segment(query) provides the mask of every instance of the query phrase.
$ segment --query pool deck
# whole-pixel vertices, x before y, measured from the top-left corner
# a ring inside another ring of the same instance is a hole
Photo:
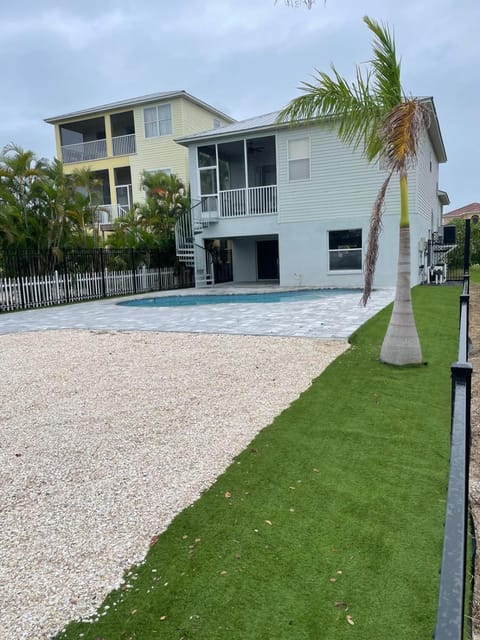
[[[172,307],[145,307],[121,306],[116,303],[136,297],[147,297],[173,295],[192,295],[244,293],[262,293],[294,289],[275,285],[217,285],[211,289],[186,289],[145,294],[141,296],[132,296],[0,314],[0,334],[62,329],[78,329],[104,331],[149,331],[305,337],[330,339],[335,338],[346,339],[368,319],[393,300],[394,289],[375,290],[366,308],[360,306],[360,291],[300,302],[284,302],[257,304],[233,303],[215,305]]]

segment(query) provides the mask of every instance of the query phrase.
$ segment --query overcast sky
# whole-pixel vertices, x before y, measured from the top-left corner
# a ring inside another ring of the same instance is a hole
[[[402,64],[403,86],[408,94],[434,97],[449,162],[441,167],[440,187],[449,193],[451,204],[446,211],[480,200],[479,150],[480,146],[480,0],[339,0],[317,1],[312,10],[286,8],[281,0],[224,0],[82,0],[76,3],[71,0],[1,0],[0,22],[1,93],[0,98],[0,147],[11,141],[50,159],[55,155],[53,127],[42,122],[47,117],[150,93],[183,89],[239,120],[279,109],[298,94],[301,80],[310,80],[314,69],[327,70],[333,61],[342,74],[352,79],[353,65],[369,60],[371,37],[361,18],[366,14],[393,27]]]

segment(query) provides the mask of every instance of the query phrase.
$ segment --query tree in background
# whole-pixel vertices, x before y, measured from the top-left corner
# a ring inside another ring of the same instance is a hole
[[[356,66],[356,81],[350,84],[332,65],[333,75],[317,71],[314,84],[304,82],[301,87],[305,94],[293,100],[279,115],[278,121],[296,123],[324,118],[326,123],[338,128],[338,136],[346,143],[361,148],[369,163],[381,157],[388,170],[388,175],[381,187],[373,207],[365,266],[365,282],[362,302],[366,304],[371,293],[377,257],[382,212],[387,189],[393,174],[398,174],[400,179],[400,195],[401,201],[397,282],[393,312],[381,350],[381,361],[394,365],[417,364],[422,363],[422,355],[412,307],[410,285],[410,229],[408,203],[407,170],[409,165],[416,160],[418,138],[425,125],[424,107],[418,99],[406,97],[402,88],[400,78],[400,64],[397,59],[394,39],[388,27],[380,24],[366,16],[364,21],[373,34],[373,57],[365,74],[360,67]]]
[[[129,248],[144,247],[155,248],[161,251],[166,262],[173,264],[175,260],[175,224],[179,216],[190,208],[190,198],[183,182],[174,175],[170,175],[160,172],[154,173],[144,172],[142,176],[142,186],[146,192],[146,199],[144,203],[134,205],[131,211],[115,221],[115,230],[107,239],[108,245],[116,248],[131,247]]]
[[[448,223],[449,225],[453,224],[456,228],[456,247],[447,254],[447,263],[449,269],[454,269],[463,268],[464,264],[465,230],[466,222],[464,219],[456,219]],[[480,224],[470,224],[470,265],[480,265]]]
[[[94,212],[90,198],[82,190],[89,174],[89,180],[93,180],[91,172],[85,172],[81,175],[64,173],[63,164],[55,159],[51,164],[44,160],[38,160],[32,152],[12,144],[5,146],[0,154],[0,249],[22,249],[34,251],[53,251],[58,253],[60,249],[68,247],[90,247],[96,244],[96,240],[92,225]]]

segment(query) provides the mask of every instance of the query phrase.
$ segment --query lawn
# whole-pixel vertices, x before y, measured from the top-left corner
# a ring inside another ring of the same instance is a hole
[[[459,287],[417,287],[414,291],[414,304],[426,365],[399,369],[378,363],[378,356],[390,309],[380,313],[351,337],[352,348],[338,359],[291,406],[266,428],[194,505],[181,513],[151,547],[146,562],[128,572],[122,589],[109,595],[91,622],[73,623],[57,638],[95,640],[255,640],[335,640],[353,637],[364,640],[430,638],[435,622],[449,457],[450,363],[456,359]]]
[[[477,264],[472,266],[470,269],[470,282],[477,284],[479,284],[480,282],[480,265]]]

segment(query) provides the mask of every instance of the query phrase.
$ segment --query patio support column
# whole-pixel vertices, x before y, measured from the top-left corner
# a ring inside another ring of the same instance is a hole
[[[111,124],[110,115],[104,116],[105,127],[106,143],[106,147],[107,157],[113,157],[113,148],[112,135]]]
[[[247,147],[247,141],[248,140],[244,139],[244,159],[245,181],[246,186],[245,191],[245,210],[247,217],[250,213],[249,191],[248,170]]]
[[[220,173],[219,162],[218,149],[218,145],[219,144],[215,143],[215,160],[216,182],[217,206],[219,216],[222,217],[222,205],[220,191]]]
[[[115,185],[115,179],[114,168],[110,167],[108,168],[109,184],[110,196],[112,206],[117,204],[116,190]]]

